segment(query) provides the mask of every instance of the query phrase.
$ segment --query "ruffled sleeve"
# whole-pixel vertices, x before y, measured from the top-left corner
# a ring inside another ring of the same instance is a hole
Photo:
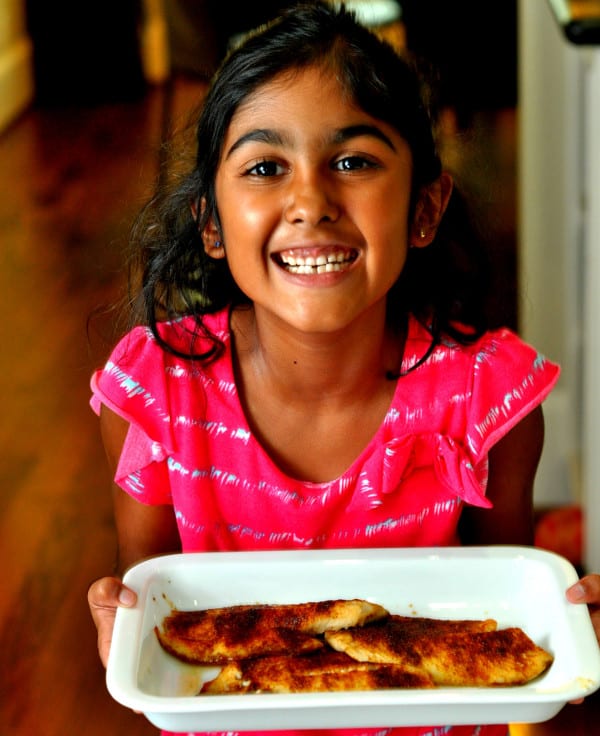
[[[560,372],[559,367],[507,329],[493,332],[479,345],[474,357],[470,398],[467,404],[468,448],[477,462],[487,454],[490,449],[522,419],[545,400],[557,382]]]
[[[92,393],[91,406],[98,415],[103,404],[127,421],[130,425],[115,476],[115,482],[143,503],[152,504],[171,503],[167,467],[168,458],[174,451],[169,411],[168,368],[165,364],[169,357],[156,343],[150,331],[141,326],[133,330],[118,343],[103,369],[94,373],[91,382]]]
[[[464,348],[449,343],[439,346],[432,358],[417,370],[400,379],[396,400],[388,415],[381,443],[365,461],[349,511],[376,510],[401,492],[417,494],[423,502],[435,492],[438,499],[458,499],[463,503],[484,508],[493,506],[486,496],[488,476],[488,454],[491,448],[531,411],[545,400],[559,378],[559,368],[509,330],[489,332],[476,344]]]
[[[358,492],[354,494],[349,511],[367,511],[383,505],[387,496],[396,493],[415,472],[424,468],[431,468],[437,485],[443,489],[448,498],[458,498],[465,503],[489,509],[492,505],[485,496],[484,485],[465,448],[451,437],[436,433],[425,433],[418,435],[410,435],[391,439],[383,446],[377,449],[364,465]]]

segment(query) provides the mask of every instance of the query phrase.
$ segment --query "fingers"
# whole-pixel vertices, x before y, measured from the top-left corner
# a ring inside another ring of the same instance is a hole
[[[591,574],[585,576],[567,590],[566,595],[568,600],[573,603],[587,604],[589,609],[592,622],[598,640],[600,643],[600,575],[596,574]]]
[[[590,574],[582,578],[567,590],[567,599],[573,603],[586,603],[593,606],[600,606],[600,575],[594,574]]]
[[[119,606],[131,607],[137,602],[137,595],[123,584],[117,577],[105,577],[93,582],[88,591],[88,602],[93,620],[98,632],[98,649],[101,660],[105,667],[108,660],[116,611]]]

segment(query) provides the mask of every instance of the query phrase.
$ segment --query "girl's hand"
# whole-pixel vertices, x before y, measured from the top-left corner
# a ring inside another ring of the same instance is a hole
[[[600,645],[600,575],[596,574],[590,574],[582,578],[566,591],[566,597],[572,603],[576,603],[587,604],[591,615],[592,622],[597,639]],[[583,702],[583,698],[570,702],[577,704]]]
[[[588,605],[597,639],[600,643],[600,574],[591,574],[585,576],[567,590],[566,595],[568,600],[572,603],[583,603]]]
[[[130,589],[123,585],[120,579],[115,577],[104,577],[92,583],[88,591],[88,602],[92,616],[98,632],[98,650],[102,663],[106,667],[112,639],[116,611],[119,606],[130,607],[134,606],[137,600],[136,594]]]

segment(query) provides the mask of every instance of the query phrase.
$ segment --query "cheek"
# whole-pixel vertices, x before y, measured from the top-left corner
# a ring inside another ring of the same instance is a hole
[[[221,226],[225,237],[234,238],[251,239],[263,233],[268,227],[272,220],[271,211],[263,199],[247,193],[241,194],[231,191],[227,197],[221,197],[218,201],[218,209],[221,220]]]
[[[362,204],[366,217],[370,219],[374,227],[378,228],[387,233],[388,237],[393,237],[401,242],[408,239],[410,207],[410,191],[408,183],[388,180]]]
[[[391,267],[402,267],[406,259],[409,247],[409,234],[408,211],[401,207],[394,214],[390,214],[389,206],[384,213],[378,216],[380,224],[381,240],[383,244],[383,256],[388,259]]]
[[[385,227],[380,230],[379,241],[379,247],[372,250],[371,254],[377,261],[376,269],[385,283],[391,287],[396,281],[405,267],[409,248],[406,222],[402,220],[389,223],[390,227]]]
[[[399,247],[390,252],[385,264],[386,283],[389,289],[396,283],[406,264],[407,251]]]

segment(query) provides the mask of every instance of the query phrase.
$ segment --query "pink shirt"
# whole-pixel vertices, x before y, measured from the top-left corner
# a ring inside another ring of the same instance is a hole
[[[251,433],[236,391],[227,310],[205,318],[205,323],[225,344],[225,352],[214,362],[204,365],[182,359],[162,350],[146,327],[137,327],[118,344],[105,367],[92,377],[92,406],[98,413],[101,402],[131,423],[115,479],[124,490],[142,503],[174,505],[183,551],[256,550],[318,548],[446,546],[458,543],[456,528],[464,504],[486,507],[487,455],[491,447],[547,396],[558,379],[559,369],[507,329],[491,332],[467,348],[450,342],[438,346],[424,364],[399,378],[391,405],[379,430],[344,474],[329,483],[310,483],[292,479],[279,469]],[[506,734],[506,728],[487,726],[464,730],[439,728],[361,730],[344,734],[387,734],[392,730],[406,736],[451,734],[455,736]],[[416,363],[431,343],[427,329],[412,319],[403,360],[403,372]],[[189,318],[160,326],[169,343],[189,348],[191,322]]]

